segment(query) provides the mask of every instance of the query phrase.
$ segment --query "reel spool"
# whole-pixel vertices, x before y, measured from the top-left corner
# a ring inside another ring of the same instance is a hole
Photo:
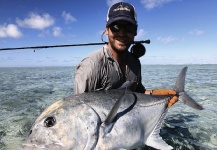
[[[134,57],[139,58],[143,56],[144,54],[145,56],[146,50],[146,49],[144,45],[140,43],[135,43],[131,48],[130,52],[131,52]]]

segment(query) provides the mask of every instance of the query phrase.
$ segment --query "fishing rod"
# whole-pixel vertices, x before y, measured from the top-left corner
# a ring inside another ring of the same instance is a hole
[[[16,50],[31,49],[35,49],[50,48],[65,47],[80,46],[85,46],[96,45],[100,45],[107,44],[107,42],[102,42],[104,43],[92,43],[78,44],[74,44],[62,45],[58,45],[44,46],[40,46],[26,47],[10,48],[0,48],[0,51],[12,50]],[[150,44],[150,40],[149,39],[147,40],[143,41],[145,40],[139,41],[134,41],[133,45],[134,44],[138,44],[141,43],[139,44],[143,43]]]

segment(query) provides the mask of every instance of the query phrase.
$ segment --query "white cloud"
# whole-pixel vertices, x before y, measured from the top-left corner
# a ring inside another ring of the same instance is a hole
[[[66,13],[64,10],[62,13],[62,17],[63,17],[66,23],[73,22],[77,21],[78,20],[69,13]]]
[[[189,34],[199,36],[199,35],[203,35],[205,32],[201,30],[197,29],[195,29],[191,31],[190,30]]]
[[[167,37],[157,37],[157,40],[165,44],[166,44],[176,41],[177,39],[171,36]]]
[[[143,38],[144,37],[146,33],[145,33],[144,29],[139,29],[137,32],[137,34],[135,38],[138,39]]]
[[[38,37],[44,38],[45,37],[49,35],[50,35],[50,31],[48,30],[42,30],[42,31],[39,35],[38,33]]]
[[[8,37],[17,38],[21,37],[22,35],[21,31],[19,29],[16,25],[12,24],[9,24],[5,26],[0,26],[0,38]]]
[[[152,9],[156,7],[159,7],[165,4],[173,1],[178,1],[176,0],[141,0],[141,3],[146,7],[144,8],[151,9]]]
[[[53,35],[54,37],[58,37],[62,36],[62,29],[59,27],[54,27],[53,30]]]
[[[16,20],[17,24],[22,27],[29,28],[37,29],[42,30],[54,24],[54,18],[50,16],[50,15],[46,13],[42,15],[40,15],[36,13],[30,13],[28,17],[29,18],[27,18],[23,20],[22,20],[18,18]]]

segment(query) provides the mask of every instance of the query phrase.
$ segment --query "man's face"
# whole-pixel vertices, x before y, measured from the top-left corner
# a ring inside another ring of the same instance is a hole
[[[108,36],[109,43],[112,49],[118,53],[122,53],[127,51],[131,44],[133,43],[135,35],[136,35],[136,26],[126,21],[118,21],[113,23],[107,27],[106,28],[106,33]]]

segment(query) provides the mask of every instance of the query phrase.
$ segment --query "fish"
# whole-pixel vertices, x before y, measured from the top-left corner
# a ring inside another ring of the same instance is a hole
[[[89,92],[70,96],[57,101],[46,108],[36,120],[29,132],[25,140],[20,147],[21,150],[31,149],[34,150],[70,150],[74,149],[79,150],[107,150],[128,149],[132,149],[143,145],[147,145],[156,149],[160,149],[169,150],[174,148],[166,143],[159,134],[164,119],[169,109],[168,104],[170,100],[170,96],[164,96],[148,95],[141,93],[139,93],[128,90],[126,85],[126,88],[122,87],[121,89],[105,90]],[[184,67],[181,71],[178,77],[174,88],[176,91],[180,101],[197,110],[202,110],[203,106],[199,104],[188,95],[184,89],[186,72],[188,67]]]

